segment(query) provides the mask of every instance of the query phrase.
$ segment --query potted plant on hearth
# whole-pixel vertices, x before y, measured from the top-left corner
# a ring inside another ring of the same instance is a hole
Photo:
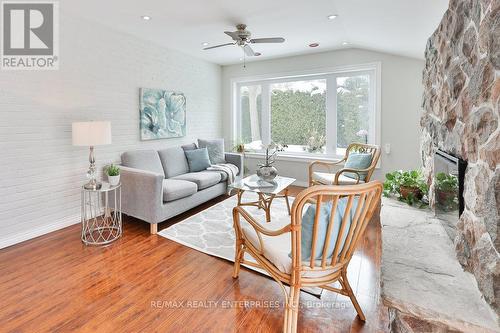
[[[113,164],[112,164],[106,168],[106,173],[108,177],[109,184],[112,186],[116,186],[119,184],[120,178],[120,171],[119,167]]]
[[[435,189],[436,199],[437,203],[442,207],[447,208],[453,208],[454,201],[456,197],[458,188],[458,179],[455,175],[447,174],[443,172],[436,173],[435,184],[436,191]]]
[[[384,196],[396,195],[400,201],[403,201],[410,205],[417,203],[424,204],[426,203],[423,201],[424,195],[427,195],[428,187],[421,172],[416,170],[406,171],[399,170],[386,174],[386,180],[384,183]]]

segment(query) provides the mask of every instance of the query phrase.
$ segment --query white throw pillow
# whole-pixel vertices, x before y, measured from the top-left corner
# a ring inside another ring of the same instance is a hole
[[[225,159],[224,146],[224,139],[216,139],[210,140],[198,139],[198,147],[201,148],[207,148],[211,164],[213,164],[226,163]]]

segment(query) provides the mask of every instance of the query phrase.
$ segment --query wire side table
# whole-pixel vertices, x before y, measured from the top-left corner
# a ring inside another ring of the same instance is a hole
[[[103,245],[108,244],[118,239],[122,234],[121,194],[121,183],[116,186],[112,186],[108,183],[102,183],[101,189],[91,190],[82,187],[81,200],[81,217],[82,227],[81,236],[82,242],[88,245]]]

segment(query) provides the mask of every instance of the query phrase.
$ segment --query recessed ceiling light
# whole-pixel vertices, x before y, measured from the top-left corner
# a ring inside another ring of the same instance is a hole
[[[203,41],[202,46],[207,46],[210,44],[208,42],[204,42]]]
[[[343,44],[341,45],[345,46],[349,45],[349,42],[345,41],[341,43]]]
[[[241,61],[244,59],[241,57],[238,59]]]
[[[140,17],[142,18],[142,19],[146,21],[152,20],[151,19],[151,17],[146,15]]]
[[[319,47],[320,44],[318,43],[312,43],[308,45],[308,46],[312,48]]]
[[[329,20],[333,20],[339,16],[336,14],[330,14],[332,15],[328,15],[327,17]]]

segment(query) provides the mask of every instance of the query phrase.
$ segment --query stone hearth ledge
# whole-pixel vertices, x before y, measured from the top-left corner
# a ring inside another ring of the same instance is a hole
[[[435,218],[432,210],[413,208],[393,199],[383,198],[381,213],[382,235],[382,287],[381,292],[384,303],[389,309],[392,332],[500,332],[497,316],[483,298],[473,275],[463,270],[456,257],[454,247],[439,220]]]

